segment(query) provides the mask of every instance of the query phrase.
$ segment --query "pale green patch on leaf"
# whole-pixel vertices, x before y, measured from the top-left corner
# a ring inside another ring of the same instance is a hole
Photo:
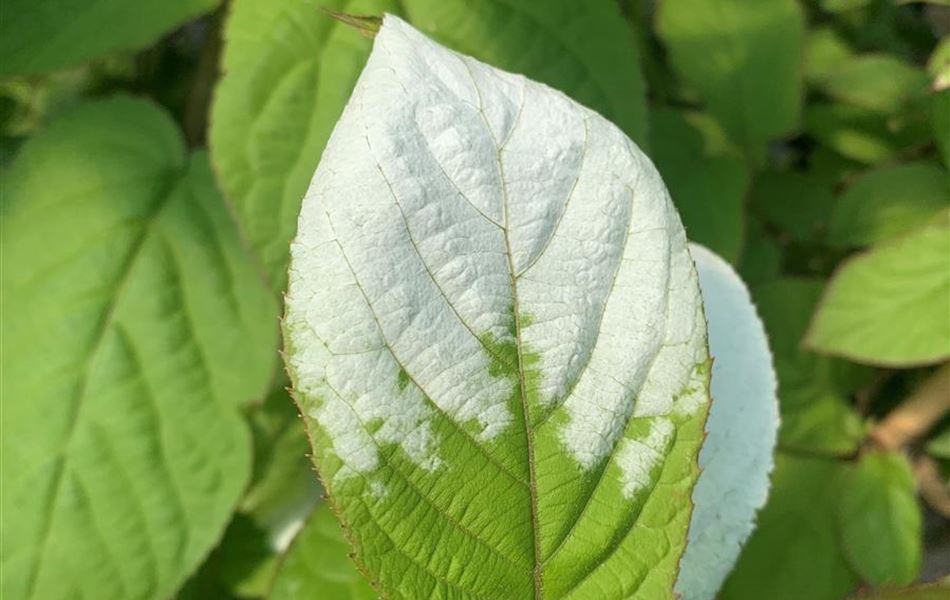
[[[758,158],[766,141],[790,132],[798,125],[803,97],[802,68],[804,37],[804,16],[796,0],[666,0],[659,4],[657,18],[658,31],[669,52],[673,67],[688,83],[696,88],[710,110],[751,157]]]
[[[115,50],[131,50],[145,47],[176,26],[214,8],[221,0],[140,0],[134,3],[123,0],[5,0],[0,25],[0,77],[39,73],[77,64]]]
[[[870,245],[903,234],[928,222],[938,213],[950,205],[950,174],[935,163],[922,161],[883,168],[869,172],[853,183],[837,200],[832,211],[827,239],[830,245],[841,247]]]
[[[801,348],[801,342],[812,314],[824,287],[821,281],[805,279],[783,278],[753,287],[753,295],[766,325],[779,379],[779,393],[782,422],[779,437],[781,447],[792,451],[820,453],[836,455],[849,455],[857,449],[864,435],[864,428],[860,417],[850,404],[849,396],[852,391],[855,367],[837,359],[823,356]]]
[[[670,191],[691,240],[704,244],[731,262],[738,261],[744,225],[743,200],[749,186],[749,173],[743,162],[738,156],[722,151],[712,152],[707,150],[703,131],[680,113],[672,110],[657,110],[652,113],[651,128],[651,142],[652,156]]]
[[[772,478],[773,487],[769,502],[759,515],[757,528],[747,544],[735,568],[727,580],[720,595],[720,600],[762,600],[764,594],[771,600],[841,600],[857,587],[857,577],[840,553],[837,506],[844,487],[845,466],[837,460],[793,457],[779,453],[776,458],[776,468]]]
[[[950,209],[927,225],[901,237],[877,246],[845,262],[832,279],[811,324],[805,343],[819,352],[844,356],[858,362],[895,366],[910,366],[937,362],[950,356],[950,222]]]
[[[882,452],[873,452],[863,456],[857,464],[850,466],[846,477],[847,485],[841,497],[839,506],[843,548],[845,556],[864,581],[876,587],[886,585],[908,585],[916,580],[920,572],[923,550],[922,515],[916,496],[916,480],[910,465],[902,455]]]
[[[368,54],[371,41],[316,8],[321,7],[359,16],[405,11],[418,28],[455,49],[554,86],[612,119],[639,142],[645,139],[646,103],[635,45],[616,8],[607,2],[580,3],[573,0],[551,0],[541,3],[525,0],[471,2],[457,0],[330,0],[235,0],[225,30],[224,72],[212,111],[210,144],[215,165],[227,198],[232,201],[243,232],[263,261],[275,290],[285,287],[289,244],[294,235],[300,202],[333,127],[341,113]]]
[[[11,600],[88,597],[167,598],[217,542],[246,484],[250,469],[250,435],[237,409],[263,392],[275,366],[276,306],[242,246],[213,181],[205,154],[186,155],[182,139],[168,116],[147,102],[121,97],[83,105],[65,115],[25,145],[3,182],[3,288],[6,317],[1,322],[5,351],[3,362],[3,597]]]
[[[335,129],[303,203],[290,266],[285,335],[288,368],[313,441],[315,461],[354,547],[356,559],[386,596],[671,598],[679,558],[684,549],[708,398],[709,361],[699,288],[682,227],[657,171],[637,147],[608,121],[550,88],[445,49],[393,16],[387,16],[354,93]]]
[[[318,597],[324,600],[375,600],[378,596],[350,558],[351,551],[340,526],[327,504],[322,504],[315,510],[302,530],[296,538],[282,561],[268,596],[269,600],[310,600]]]
[[[776,395],[776,378],[765,330],[743,282],[726,262],[703,247],[692,243],[690,251],[696,263],[708,326],[710,352],[713,359],[711,389],[713,400],[706,427],[707,433],[699,458],[702,471],[693,493],[694,508],[689,531],[689,542],[682,559],[676,589],[685,600],[709,600],[713,598],[738,557],[742,545],[753,531],[755,515],[766,501],[778,425],[778,403]]]

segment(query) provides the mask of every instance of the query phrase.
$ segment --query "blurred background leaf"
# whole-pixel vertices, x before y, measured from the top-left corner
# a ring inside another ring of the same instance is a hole
[[[911,584],[918,577],[921,565],[922,545],[922,517],[916,498],[916,482],[911,467],[902,455],[874,451],[865,455],[846,474],[847,484],[840,499],[840,511],[842,543],[845,555],[854,569],[865,581],[874,586]]]
[[[238,409],[262,392],[273,372],[276,307],[243,248],[214,183],[205,151],[188,154],[173,120],[151,102],[120,96],[81,104],[54,120],[49,129],[27,141],[2,183],[4,308],[17,317],[2,319],[2,339],[19,350],[3,356],[4,416],[2,422],[3,596],[13,598],[62,598],[79,595],[131,598],[168,597],[198,565],[221,536],[251,471],[250,435]]]
[[[800,65],[804,44],[804,17],[795,0],[773,0],[766,2],[755,0],[665,0],[659,4],[657,28],[668,50],[672,66],[697,92],[753,162],[761,161],[767,140],[791,133],[799,123],[802,100],[802,70]]]
[[[905,235],[886,242],[843,263],[832,280],[806,337],[806,344],[818,351],[851,358],[857,362],[896,366],[911,366],[934,363],[950,357],[950,311],[948,305],[950,288],[950,210],[945,210],[931,222]]]
[[[304,600],[317,597],[333,600],[373,600],[378,596],[353,562],[349,545],[345,539],[340,526],[328,505],[324,502],[313,513],[282,561],[268,597],[272,600]]]
[[[163,34],[183,23],[214,8],[221,0],[141,0],[133,3],[120,0],[98,0],[91,2],[80,0],[5,0],[3,17],[0,21],[0,77],[40,73],[81,63],[104,55],[114,50],[137,49],[153,43]]]

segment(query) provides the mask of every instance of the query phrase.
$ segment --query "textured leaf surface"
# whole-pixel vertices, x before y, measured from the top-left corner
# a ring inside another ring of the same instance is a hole
[[[864,455],[857,464],[850,468],[847,478],[847,487],[841,497],[840,512],[843,549],[850,563],[866,582],[876,587],[884,585],[908,585],[916,580],[920,572],[923,548],[922,515],[916,496],[916,479],[910,465],[902,455],[876,452]]]
[[[928,222],[939,212],[950,205],[950,174],[933,162],[916,162],[883,168],[864,175],[842,194],[834,206],[829,226],[828,239],[830,244],[838,246],[858,246],[875,243],[909,231]]]
[[[694,508],[689,531],[689,543],[681,561],[676,590],[686,600],[713,599],[738,557],[741,547],[752,532],[755,516],[766,500],[778,425],[778,401],[776,395],[776,378],[765,330],[743,282],[724,259],[693,243],[689,249],[696,263],[708,325],[709,345],[713,363],[711,389],[713,399],[706,427],[707,435],[698,459],[702,471],[693,493]]]
[[[925,226],[845,262],[832,280],[810,327],[805,343],[820,351],[845,356],[860,362],[899,366],[936,362],[950,356],[950,209]]]
[[[798,124],[802,101],[802,59],[804,40],[804,19],[798,3],[793,0],[666,0],[658,5],[658,30],[669,52],[673,68],[706,99],[711,112],[718,117],[737,142],[755,155],[761,143],[790,131]]]
[[[38,73],[80,63],[118,49],[135,49],[146,46],[177,25],[212,9],[221,0],[141,0],[134,2],[114,0],[5,0],[3,17],[0,21],[0,76]]]
[[[357,558],[387,596],[670,598],[687,528],[708,396],[709,362],[698,286],[682,227],[655,168],[617,128],[554,90],[443,49],[394,17],[387,17],[354,95],[335,130],[303,204],[291,264],[284,338],[297,397],[311,431],[317,465],[353,542]]]
[[[749,174],[741,159],[737,156],[724,152],[709,151],[705,146],[702,131],[682,114],[671,110],[653,111],[651,123],[651,154],[667,185],[684,222],[690,240],[704,244],[731,262],[735,262],[739,256],[744,224],[743,199],[749,184]]]
[[[841,554],[838,544],[839,535],[837,505],[844,486],[844,467],[839,461],[788,456],[780,453],[777,457],[770,500],[759,516],[757,529],[748,542],[734,570],[727,580],[719,597],[723,600],[762,600],[764,596],[771,600],[841,600],[857,587],[857,578]]]
[[[65,116],[25,146],[3,183],[4,310],[17,318],[2,320],[3,343],[18,350],[3,354],[3,598],[167,598],[219,538],[250,471],[250,438],[236,408],[263,390],[274,366],[275,306],[238,241],[203,154],[186,157],[182,141],[169,118],[149,104],[125,97],[85,105]]]
[[[813,313],[824,287],[821,281],[806,279],[784,278],[754,287],[753,294],[766,325],[779,379],[779,392],[782,423],[779,438],[781,446],[790,450],[846,455],[856,451],[864,432],[860,417],[850,404],[847,371],[855,369],[838,359],[822,356],[802,348],[801,343],[807,327],[809,316]]]
[[[350,558],[351,550],[336,519],[326,503],[317,508],[293,543],[283,560],[268,596],[269,600],[309,600],[317,597],[327,600],[375,600],[378,596]]]
[[[637,140],[645,137],[645,98],[633,39],[612,2],[497,0],[474,2],[455,0],[236,0],[225,30],[226,44],[222,67],[224,73],[213,108],[210,142],[215,165],[226,195],[234,204],[243,232],[263,260],[275,288],[284,288],[289,244],[294,234],[301,200],[314,169],[368,54],[370,41],[316,9],[314,4],[351,14],[374,15],[405,10],[419,28],[460,51],[552,85],[609,117]]]

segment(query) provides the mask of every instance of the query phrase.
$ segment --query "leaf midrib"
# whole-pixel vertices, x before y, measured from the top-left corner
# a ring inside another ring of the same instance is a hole
[[[511,292],[518,381],[526,438],[526,450],[529,475],[530,510],[531,514],[534,557],[533,580],[536,600],[543,599],[543,563],[541,554],[540,531],[538,512],[538,499],[534,453],[534,430],[532,426],[528,406],[527,391],[522,344],[522,328],[517,284],[518,275],[513,262],[513,254],[509,236],[509,219],[508,194],[501,154],[504,149],[504,143],[499,144],[495,137],[482,108],[482,100],[480,90],[469,68],[468,63],[463,60],[479,101],[478,111],[496,150],[495,155],[501,188],[504,225],[501,229],[506,248],[505,254],[508,267]]]

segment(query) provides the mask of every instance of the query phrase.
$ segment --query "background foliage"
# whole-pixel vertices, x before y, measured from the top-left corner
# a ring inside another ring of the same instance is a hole
[[[0,20],[0,151],[3,242],[3,596],[7,598],[114,597],[373,597],[353,567],[306,458],[307,442],[278,365],[276,329],[289,245],[303,192],[372,43],[316,8],[359,14],[397,13],[450,47],[552,85],[606,115],[649,152],[667,182],[690,236],[732,261],[750,286],[770,335],[780,382],[782,425],[771,499],[721,596],[725,600],[768,598],[838,599],[860,591],[879,598],[944,596],[936,590],[873,592],[946,576],[950,562],[950,366],[950,9],[945,1],[835,0],[484,0],[153,0],[4,0]]]

